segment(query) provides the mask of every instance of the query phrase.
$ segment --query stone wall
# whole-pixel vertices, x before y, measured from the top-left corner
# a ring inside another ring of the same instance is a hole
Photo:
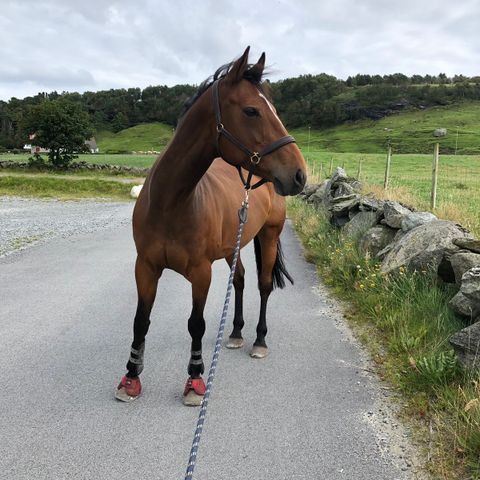
[[[355,179],[349,178],[344,170],[338,167],[330,179],[320,184],[306,186],[300,197],[306,201],[327,211],[331,223],[334,227],[342,229],[346,236],[358,242],[360,249],[381,261],[380,273],[394,275],[402,269],[422,271],[433,269],[442,281],[458,285],[458,291],[450,302],[450,307],[472,325],[452,337],[451,342],[461,362],[466,366],[480,367],[480,358],[477,366],[477,350],[480,354],[480,241],[473,238],[469,231],[454,222],[439,219],[430,212],[419,212],[409,206],[394,201],[377,199],[370,195],[361,194],[361,184]]]
[[[28,162],[7,161],[0,161],[0,170],[4,169],[24,171],[28,170],[45,172],[68,171],[74,172],[83,171],[102,171],[108,173],[127,173],[138,176],[146,176],[150,169],[146,168],[128,166],[105,164],[93,164],[82,161],[80,162],[72,162],[66,167],[59,168],[46,164],[45,166],[31,167]]]

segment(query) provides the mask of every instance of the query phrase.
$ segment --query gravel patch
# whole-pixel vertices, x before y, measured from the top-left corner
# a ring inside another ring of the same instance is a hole
[[[28,199],[13,197],[0,197],[0,258],[38,243],[57,237],[67,237],[72,235],[90,233],[101,229],[112,228],[130,223],[134,204],[130,202],[106,202],[90,200],[71,201]]]

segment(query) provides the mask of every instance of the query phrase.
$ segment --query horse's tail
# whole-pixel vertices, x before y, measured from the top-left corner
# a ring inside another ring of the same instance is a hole
[[[281,243],[279,238],[277,244],[277,253],[275,262],[273,268],[272,272],[273,288],[281,288],[281,289],[285,287],[285,282],[284,278],[288,279],[293,286],[294,282],[292,277],[291,277],[286,268],[284,261],[283,253]],[[258,235],[254,237],[254,247],[257,270],[258,275],[262,274],[261,273],[262,265],[262,258],[261,247]]]

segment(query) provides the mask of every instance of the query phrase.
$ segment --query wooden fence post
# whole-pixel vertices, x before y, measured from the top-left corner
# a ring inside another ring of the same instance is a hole
[[[434,153],[432,167],[432,181],[431,204],[431,209],[435,209],[436,207],[437,188],[438,178],[439,155],[439,143],[436,143],[434,147]]]
[[[322,179],[323,167],[323,162],[321,162],[320,165],[319,177],[320,181]]]
[[[362,171],[362,157],[359,157],[358,166],[357,176],[357,180],[360,180],[360,176]]]
[[[385,191],[388,187],[389,178],[390,174],[391,154],[391,146],[389,143],[388,147],[387,156],[385,173],[384,184],[384,189]]]
[[[332,175],[333,169],[333,155],[330,160],[329,173],[330,177]]]

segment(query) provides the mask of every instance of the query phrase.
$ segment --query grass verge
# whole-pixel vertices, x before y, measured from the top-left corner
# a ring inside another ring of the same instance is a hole
[[[29,177],[29,176],[8,176],[0,176],[0,195],[10,195],[26,197],[56,198],[65,199],[98,198],[105,198],[121,200],[125,200],[130,199],[129,192],[130,194],[131,185],[115,181],[103,180],[95,178],[69,179],[63,177],[57,178],[42,176]]]
[[[355,242],[346,238],[338,231],[333,229],[322,212],[298,199],[289,201],[289,214],[304,245],[307,260],[315,263],[322,279],[340,299],[346,301],[346,317],[357,336],[369,350],[380,377],[394,386],[404,397],[402,413],[414,423],[419,440],[425,443],[426,467],[435,479],[480,479],[480,375],[460,370],[448,341],[449,336],[465,326],[448,307],[448,302],[453,294],[451,287],[438,285],[436,275],[428,271],[412,273],[403,270],[397,278],[384,278],[378,275],[380,262],[360,253]]]

